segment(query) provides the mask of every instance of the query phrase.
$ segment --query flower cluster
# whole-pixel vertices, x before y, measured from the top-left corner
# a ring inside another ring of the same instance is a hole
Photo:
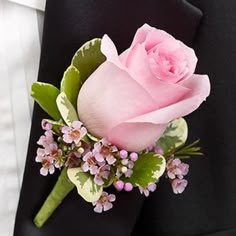
[[[80,121],[74,121],[70,127],[63,124],[60,124],[59,130],[55,131],[51,122],[43,119],[42,123],[42,127],[45,131],[44,135],[42,135],[37,143],[42,146],[37,151],[36,162],[40,162],[42,166],[40,173],[45,176],[48,174],[53,174],[56,168],[60,168],[64,166],[68,168],[79,167],[85,172],[93,176],[94,183],[99,186],[110,185],[113,183],[115,187],[118,191],[124,190],[128,192],[133,190],[133,185],[128,182],[124,182],[119,178],[123,177],[128,178],[132,176],[134,164],[138,159],[138,154],[134,152],[129,153],[127,150],[120,150],[109,142],[104,138],[96,142],[91,140],[86,140],[87,131]],[[93,203],[96,206],[94,210],[96,212],[106,211],[113,207],[111,201],[115,201],[114,195],[103,192],[103,193],[99,200]],[[110,182],[111,178],[115,181]]]
[[[186,176],[188,174],[189,170],[189,165],[185,163],[183,163],[180,159],[176,158],[172,158],[168,160],[166,168],[166,174],[170,181],[172,186],[173,191],[175,194],[179,194],[183,192],[185,189],[188,183],[188,181],[183,177]]]
[[[44,148],[38,148],[37,151],[36,162],[38,162],[42,163],[42,168],[41,166],[40,173],[45,176],[49,173],[53,174],[55,170],[55,167],[59,167],[58,161],[62,155],[62,150],[58,148],[58,146],[54,139],[52,131],[52,125],[43,120],[41,126],[42,124],[42,127],[45,131],[44,135],[41,136],[37,143],[37,144],[42,146]]]
[[[56,124],[60,127],[55,129],[53,122],[46,120],[42,120],[42,127],[45,131],[37,143],[42,146],[37,151],[36,162],[40,162],[42,165],[40,172],[42,175],[53,174],[56,168],[60,168],[64,167],[69,168],[80,167],[83,171],[93,177],[94,183],[99,186],[107,187],[113,184],[117,191],[124,191],[128,192],[132,191],[134,187],[139,187],[139,192],[147,197],[151,194],[150,193],[155,191],[157,187],[156,183],[151,182],[146,186],[132,185],[133,182],[128,180],[132,177],[135,164],[139,157],[139,153],[133,152],[129,152],[124,149],[119,150],[116,146],[110,143],[106,138],[96,141],[89,136],[86,129],[80,121],[76,121],[72,122],[71,126],[67,126],[59,122]],[[166,175],[171,183],[174,193],[182,193],[187,185],[187,181],[183,177],[188,174],[189,166],[177,158],[172,157],[168,159],[166,166]],[[93,202],[95,212],[99,213],[103,211],[106,211],[112,208],[112,202],[115,201],[115,195],[104,192],[96,202]],[[160,155],[164,155],[162,148],[156,144],[154,144],[147,147],[142,153],[146,154],[153,153]]]
[[[55,138],[56,134],[53,130],[53,125],[46,120],[42,120],[41,126],[45,130],[44,135],[41,136],[37,143],[44,148],[38,148],[37,151],[36,162],[40,162],[42,165],[40,172],[44,177],[48,174],[53,174],[56,168],[60,168],[64,166],[71,166],[78,165],[79,158],[81,157],[81,152],[84,152],[84,149],[82,147],[81,139],[85,136],[87,132],[85,128],[83,127],[81,122],[77,121],[73,122],[71,128],[62,125],[61,129],[62,137],[58,137],[56,141]]]
[[[114,165],[117,160],[116,157],[116,152],[118,151],[117,147],[110,144],[106,139],[102,139],[101,141],[95,143],[92,150],[88,152],[82,157],[83,163],[81,167],[82,168],[84,172],[88,172],[92,175],[94,175],[94,182],[98,185],[103,185],[105,180],[108,180],[112,166]]]

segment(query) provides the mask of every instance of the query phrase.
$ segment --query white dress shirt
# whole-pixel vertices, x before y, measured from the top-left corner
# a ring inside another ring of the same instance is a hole
[[[15,216],[23,174],[28,144],[31,120],[33,101],[30,97],[31,83],[37,79],[40,54],[40,37],[39,33],[43,29],[38,29],[43,25],[38,23],[40,16],[42,19],[42,13],[39,14],[36,9],[43,10],[45,5],[45,0],[0,0],[0,236],[12,236]]]

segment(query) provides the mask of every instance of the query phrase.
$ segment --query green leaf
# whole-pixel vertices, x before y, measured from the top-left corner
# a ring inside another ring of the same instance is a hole
[[[40,106],[43,110],[49,114],[52,118],[56,120],[60,120],[61,118],[61,116],[56,104],[56,99],[60,92],[56,87],[50,84],[39,82],[34,82],[32,85],[31,91],[31,95],[34,99]]]
[[[76,112],[73,106],[69,100],[64,92],[61,92],[58,96],[56,100],[56,103],[62,117],[65,122],[68,126],[71,126],[73,121],[79,120]]]
[[[72,65],[67,68],[67,69],[64,73],[63,78],[61,82],[61,92],[64,92],[69,100],[71,102],[75,109],[77,109],[77,99],[80,88],[82,84],[81,81],[80,76],[80,72]]]
[[[100,197],[103,191],[103,188],[100,186],[94,183],[93,178],[92,176],[87,173],[83,172],[83,170],[82,169],[78,167],[79,168],[69,168],[67,172],[68,176],[72,183],[74,183],[77,188],[78,194],[82,197],[88,202],[92,202],[97,201]]]
[[[105,61],[106,57],[102,54],[100,49],[101,45],[101,39],[97,38],[94,39],[87,42],[77,51],[72,60],[72,65],[78,69],[81,75],[81,81],[85,81],[95,70],[101,64]]]
[[[133,168],[133,173],[131,177],[129,178],[123,178],[121,179],[125,182],[129,182],[136,186],[146,187],[149,185],[148,184],[157,182],[158,180],[163,174],[165,170],[166,162],[164,157],[160,155],[152,153],[146,153],[140,155]]]
[[[179,158],[183,158],[184,155],[184,157],[187,156],[201,156],[204,154],[201,151],[201,147],[197,146],[199,144],[200,140],[197,140],[188,145],[184,145],[184,144],[173,150],[172,154]]]
[[[175,119],[174,121],[170,122],[164,133],[160,139],[158,141],[158,145],[163,149],[164,153],[170,152],[172,150],[182,145],[186,142],[188,134],[188,127],[186,121],[182,118],[178,118],[180,119]]]

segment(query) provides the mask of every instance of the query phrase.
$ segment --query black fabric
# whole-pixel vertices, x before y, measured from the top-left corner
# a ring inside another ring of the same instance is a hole
[[[211,94],[206,103],[202,105],[200,109],[192,114],[188,117],[190,132],[190,139],[196,138],[200,137],[203,150],[205,154],[205,158],[194,158],[189,161],[190,165],[190,172],[187,178],[190,183],[183,195],[177,196],[171,194],[171,190],[167,183],[163,180],[158,186],[158,190],[148,199],[146,199],[135,228],[133,235],[144,232],[148,235],[173,236],[196,236],[200,235],[209,236],[232,236],[236,235],[236,152],[235,144],[236,136],[236,128],[235,124],[236,116],[236,72],[235,68],[236,56],[236,2],[232,0],[225,1],[221,0],[192,0],[190,1],[202,10],[203,16],[195,41],[195,49],[199,60],[197,68],[197,73],[208,73],[210,78],[212,89]],[[143,226],[148,224],[148,228]]]
[[[200,10],[183,0],[138,0],[134,1],[118,0],[102,0],[98,1],[92,0],[48,0],[45,15],[45,19],[39,75],[39,81],[47,82],[58,86],[64,70],[67,68],[74,53],[84,42],[95,37],[101,37],[105,32],[113,39],[120,52],[129,46],[136,29],[145,23],[166,30],[187,44],[191,46],[202,15]],[[121,236],[130,235],[138,216],[140,216],[141,229],[151,228],[149,232],[156,227],[160,227],[157,232],[173,232],[173,228],[169,226],[169,218],[168,214],[172,213],[173,220],[184,207],[190,207],[185,212],[186,220],[182,216],[183,221],[188,221],[189,210],[195,210],[194,194],[199,194],[196,183],[200,183],[199,173],[195,170],[191,172],[191,186],[183,199],[172,194],[167,183],[163,182],[158,188],[157,195],[153,195],[149,201],[154,201],[152,208],[160,211],[159,216],[157,211],[150,209],[151,205],[146,202],[143,208],[143,213],[139,215],[143,202],[143,197],[136,191],[129,193],[120,193],[117,197],[113,210],[103,214],[95,214],[91,205],[84,202],[74,191],[69,195],[42,229],[37,229],[32,222],[34,216],[51,190],[57,178],[57,175],[42,177],[39,173],[40,166],[34,161],[37,147],[36,143],[42,132],[40,125],[41,119],[48,116],[35,104],[30,140],[22,188],[16,219],[14,236],[50,236],[55,235],[59,236],[72,235],[117,235]],[[200,162],[195,165],[207,171],[206,162]],[[172,206],[176,207],[179,203],[183,201],[181,209],[169,210]],[[200,135],[204,137],[205,146],[211,144],[206,139],[206,135],[204,131]],[[142,221],[146,218],[150,218],[149,223],[155,223],[151,227]],[[205,116],[202,120],[201,127],[206,128],[205,119],[209,118]],[[165,218],[161,221],[168,224],[161,224],[160,213]],[[182,221],[181,227],[175,229],[182,233],[181,228],[184,225]],[[192,132],[198,134],[196,125]],[[137,227],[134,235],[138,235]],[[206,197],[204,191],[201,197]],[[201,113],[199,111],[195,117]],[[180,222],[177,218],[176,223]]]

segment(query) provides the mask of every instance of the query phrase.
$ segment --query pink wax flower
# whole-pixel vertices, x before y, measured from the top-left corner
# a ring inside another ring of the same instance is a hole
[[[173,192],[176,194],[181,194],[185,189],[188,183],[189,182],[185,179],[180,179],[176,178],[178,179],[174,179],[171,184],[172,186]]]
[[[138,152],[152,144],[161,137],[169,122],[177,118],[185,116],[197,109],[210,93],[210,83],[207,75],[200,75],[194,74],[197,58],[193,50],[167,33],[145,24],[140,28],[137,31],[130,47],[120,55],[118,55],[116,48],[111,39],[106,35],[102,38],[101,50],[107,60],[96,69],[84,83],[79,93],[78,100],[78,108],[79,116],[81,120],[90,133],[96,137],[106,137],[109,141],[120,149]]]
[[[101,196],[98,201],[94,202],[93,201],[93,206],[95,206],[94,211],[98,213],[101,213],[102,211],[106,211],[110,210],[113,206],[112,201],[113,203],[116,199],[115,195],[113,194],[108,194],[107,192],[103,192]]]
[[[166,170],[167,168],[167,176],[171,179],[175,179],[176,177],[180,179],[183,179],[184,176],[188,174],[189,170],[189,165],[185,163],[181,162],[181,160],[177,158],[173,159],[170,159],[167,163]]]
[[[83,159],[84,162],[82,166],[80,167],[84,170],[83,171],[87,172],[90,171],[90,174],[95,175],[97,173],[98,173],[99,166],[96,164],[98,164],[92,152],[89,152],[85,154],[82,159]]]
[[[55,166],[57,168],[59,168],[63,165],[61,165],[59,160],[62,155],[62,151],[59,149],[57,144],[55,143],[51,143],[43,149],[42,148],[38,148],[37,151],[37,155],[35,159],[36,162],[38,162],[42,163],[42,168],[40,169],[40,173],[45,176],[49,173],[52,174],[53,174],[55,170]]]
[[[73,152],[69,154],[65,163],[65,166],[69,168],[78,167],[81,162],[81,154],[78,152]]]
[[[106,139],[103,139],[99,142],[95,143],[93,151],[93,153],[95,157],[98,162],[103,162],[105,161],[110,165],[114,164],[116,162],[116,158],[114,157],[114,153],[118,151],[118,149],[114,146],[109,143]]]
[[[54,158],[51,156],[47,154],[49,154],[45,149],[39,148],[37,150],[37,155],[35,159],[36,162],[39,162],[43,165],[42,166],[40,170],[40,174],[44,176],[46,176],[48,173],[53,174],[55,170],[55,168],[53,164],[54,164]]]
[[[109,165],[105,165],[100,167],[99,168],[96,174],[95,173],[94,182],[98,185],[103,185],[104,183],[104,179],[108,180],[107,179],[109,178],[110,172],[110,167]]]
[[[127,182],[126,184],[125,182],[124,189],[125,191],[129,192],[133,190],[133,185],[131,183]]]
[[[155,143],[151,145],[150,145],[146,148],[146,152],[154,152],[158,154],[163,155],[164,153],[161,147],[159,146]]]
[[[47,148],[50,144],[54,143],[54,141],[53,134],[51,130],[47,130],[44,134],[44,135],[41,136],[38,141],[37,144],[43,146],[45,148]]]
[[[47,120],[43,119],[41,123],[42,130],[43,129],[47,131],[52,129],[52,124],[50,124]]]
[[[154,183],[150,183],[146,188],[142,187],[139,187],[140,193],[145,195],[147,198],[150,194],[150,192],[154,192],[156,189],[157,185]]]
[[[123,190],[124,186],[124,182],[120,180],[116,181],[114,184],[115,188],[119,191]]]
[[[134,152],[133,151],[130,155],[130,159],[135,162],[135,160],[136,162],[138,158],[138,154]]]
[[[79,143],[83,137],[87,134],[87,131],[85,127],[82,127],[82,123],[79,121],[74,121],[71,127],[65,126],[62,127],[61,130],[63,134],[63,141],[66,143],[72,143],[79,144]]]

